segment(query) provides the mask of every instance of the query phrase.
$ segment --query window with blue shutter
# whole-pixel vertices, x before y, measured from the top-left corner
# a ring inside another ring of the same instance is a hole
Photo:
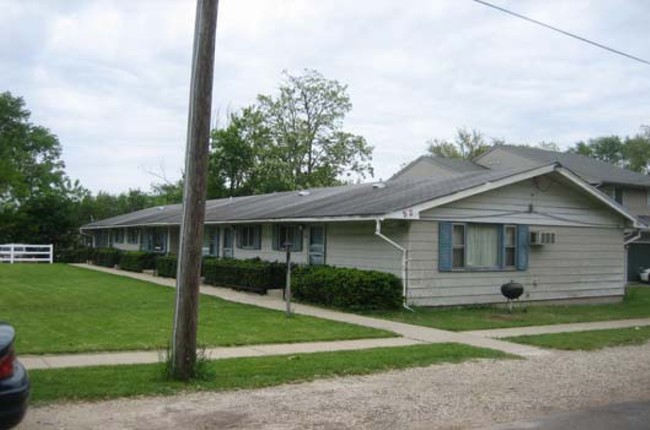
[[[439,254],[438,252],[439,271],[452,271],[452,230],[453,224],[449,222],[440,222],[439,225]]]
[[[439,222],[439,252],[438,265],[439,271],[472,271],[527,270],[528,264],[528,241],[529,229],[527,225],[488,224]]]
[[[527,270],[528,266],[529,244],[529,225],[519,225],[517,229],[517,256],[516,269],[520,271]]]

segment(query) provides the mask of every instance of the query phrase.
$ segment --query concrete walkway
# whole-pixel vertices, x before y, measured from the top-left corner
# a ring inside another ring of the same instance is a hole
[[[550,334],[568,332],[575,332],[595,330],[614,329],[635,327],[650,326],[650,318],[643,318],[639,319],[616,320],[565,324],[510,328],[461,332],[464,334],[473,335],[489,338],[503,338],[530,335]]]
[[[252,357],[319,352],[355,350],[383,347],[391,347],[408,346],[423,343],[415,340],[404,338],[386,338],[380,339],[345,340],[341,341],[274,344],[255,345],[236,347],[226,347],[210,348],[205,350],[207,358],[215,360],[220,359],[246,357]],[[143,364],[161,362],[166,351],[158,350],[149,351],[113,352],[77,354],[26,356],[20,356],[21,363],[30,370],[38,369],[97,366],[102,365]]]

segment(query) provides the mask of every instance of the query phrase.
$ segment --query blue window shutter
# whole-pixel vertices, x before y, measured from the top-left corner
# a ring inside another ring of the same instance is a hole
[[[439,250],[438,255],[439,271],[452,271],[452,223],[448,222],[439,222]]]
[[[253,227],[253,235],[254,249],[261,249],[261,225],[258,225]]]
[[[503,269],[505,266],[505,226],[502,224],[497,225],[498,241],[498,262],[499,268]]]
[[[516,269],[522,271],[527,270],[528,266],[529,246],[529,225],[517,225],[517,254]]]
[[[301,252],[303,247],[303,237],[302,230],[296,226],[294,226],[293,229],[293,250],[297,252]]]
[[[272,248],[275,250],[281,250],[280,241],[280,226],[276,224],[273,227],[272,244]]]

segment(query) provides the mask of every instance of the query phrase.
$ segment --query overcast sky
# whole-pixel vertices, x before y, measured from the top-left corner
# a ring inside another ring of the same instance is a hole
[[[552,140],[564,148],[579,140],[610,134],[627,135],[637,133],[641,124],[650,124],[650,67],[573,40],[467,0],[328,0],[221,0],[219,13],[213,108],[222,114],[252,103],[258,93],[274,93],[285,70],[296,75],[307,67],[346,84],[354,107],[345,124],[347,130],[364,136],[374,147],[375,178],[387,178],[403,164],[422,154],[429,138],[452,138],[457,127],[475,127],[486,135],[518,144]],[[176,180],[180,176],[184,153],[195,0],[0,0],[0,89],[24,97],[34,123],[46,126],[60,138],[68,175],[93,191],[121,192],[133,188],[147,189],[158,180],[151,172]],[[645,0],[492,0],[496,4],[650,60],[650,2]]]

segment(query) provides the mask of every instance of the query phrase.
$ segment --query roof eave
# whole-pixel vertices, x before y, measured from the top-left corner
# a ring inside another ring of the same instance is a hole
[[[490,181],[462,190],[424,202],[388,213],[383,217],[386,219],[419,219],[419,214],[424,211],[472,196],[538,176],[553,172],[559,167],[559,163],[553,163],[548,165],[517,173],[494,181]]]
[[[638,218],[616,203],[610,198],[590,185],[573,172],[566,168],[560,166],[555,169],[557,173],[571,181],[576,185],[618,213],[632,222],[634,228],[643,228],[643,225]]]
[[[305,217],[283,218],[265,218],[238,220],[234,219],[224,220],[205,221],[204,225],[232,225],[270,223],[312,223],[335,222],[366,221],[373,221],[384,215],[380,213],[375,214],[355,215],[320,217]],[[127,228],[160,227],[171,227],[181,225],[177,222],[172,223],[157,223],[135,224],[106,225],[98,226],[84,226],[80,228],[81,231],[88,230],[99,230],[104,229]]]

